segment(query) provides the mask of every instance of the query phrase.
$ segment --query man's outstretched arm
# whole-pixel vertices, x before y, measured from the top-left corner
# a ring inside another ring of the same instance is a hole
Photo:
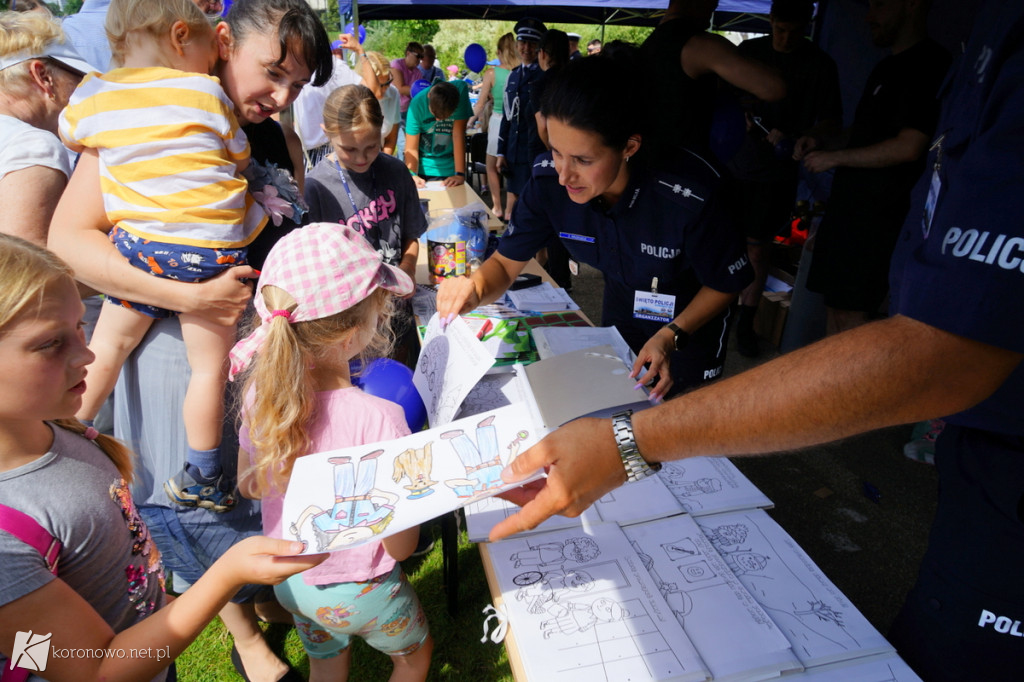
[[[884,427],[952,414],[967,409],[992,394],[1020,362],[1021,354],[967,339],[901,315],[846,332],[632,416],[635,436],[640,453],[650,462],[675,460],[698,455],[742,456],[793,450]],[[627,480],[608,420],[580,419],[559,429],[522,454],[502,473],[506,480],[519,479],[541,467],[547,467],[549,476],[505,496],[524,508],[491,529],[492,541],[534,527],[553,514],[577,516],[598,498]]]

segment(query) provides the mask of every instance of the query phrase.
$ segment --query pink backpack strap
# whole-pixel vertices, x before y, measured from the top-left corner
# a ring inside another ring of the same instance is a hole
[[[35,519],[20,511],[0,503],[0,528],[34,548],[42,555],[50,572],[57,576],[57,567],[62,544],[39,524]]]
[[[28,515],[16,509],[0,504],[0,530],[3,530],[37,550],[44,559],[49,570],[56,576],[60,550],[63,544],[49,533],[34,519]],[[7,660],[0,671],[0,682],[23,682],[28,679],[29,670],[20,667],[12,668]]]

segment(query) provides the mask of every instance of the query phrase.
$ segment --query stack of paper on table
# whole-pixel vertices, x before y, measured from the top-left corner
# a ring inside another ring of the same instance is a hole
[[[731,461],[723,457],[692,457],[680,460],[665,462],[658,475],[686,511],[697,516],[747,509],[772,508],[774,503],[744,475]]]
[[[522,657],[527,679],[548,682],[619,682],[623,680],[706,680],[708,672],[680,624],[617,524],[598,524],[586,529],[567,529],[524,538],[509,539],[490,544],[490,556],[519,649],[530,654]]]
[[[814,563],[792,538],[762,510],[697,517],[697,523],[733,572],[785,635],[803,666],[807,668],[884,653],[893,653],[894,649]]]
[[[803,672],[785,676],[786,682],[921,682],[921,678],[896,654],[848,661],[810,669]]]
[[[573,310],[579,310],[579,306],[575,303],[564,289],[556,287],[548,282],[542,282],[541,284],[527,288],[507,291],[505,295],[514,307],[522,311],[549,312]]]
[[[802,670],[802,666],[792,650],[789,641],[749,593],[690,516],[683,515],[625,527],[623,531],[653,579],[658,589],[709,669],[714,680],[760,680],[776,677],[781,673]]]
[[[576,418],[603,409],[633,403],[644,399],[647,395],[635,389],[636,381],[629,378],[630,369],[618,356],[614,347],[603,345],[559,355],[528,365],[525,369],[542,416],[550,429]]]
[[[601,345],[611,346],[626,366],[631,367],[636,357],[619,332],[615,327],[588,327],[539,327],[532,330],[533,339],[540,359],[546,359],[554,356]]]

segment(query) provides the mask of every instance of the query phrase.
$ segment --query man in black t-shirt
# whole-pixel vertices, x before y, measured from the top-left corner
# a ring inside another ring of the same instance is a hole
[[[804,159],[805,166],[815,173],[837,168],[827,211],[814,243],[814,258],[808,277],[807,288],[824,294],[830,334],[861,325],[877,313],[888,291],[889,261],[910,202],[910,191],[923,169],[924,157],[934,132],[938,110],[937,93],[951,60],[945,50],[926,36],[927,3],[910,0],[870,2],[867,19],[875,46],[891,48],[891,53],[872,70],[860,100],[845,148],[833,151],[811,151]]]
[[[756,101],[749,113],[750,127],[741,147],[728,165],[735,178],[737,216],[746,234],[748,256],[755,273],[755,280],[740,296],[740,310],[737,325],[737,348],[744,356],[755,357],[759,351],[753,321],[768,272],[769,254],[774,237],[789,223],[795,202],[798,180],[798,163],[805,149],[819,146],[823,140],[837,135],[841,127],[842,115],[837,66],[833,59],[805,37],[813,12],[812,0],[775,0],[770,8],[771,35],[745,41],[738,46],[740,54],[777,69],[786,83],[786,97],[773,102]]]

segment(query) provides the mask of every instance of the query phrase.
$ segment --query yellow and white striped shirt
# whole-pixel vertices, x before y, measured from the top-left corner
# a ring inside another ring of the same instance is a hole
[[[233,105],[215,77],[159,67],[115,69],[105,74],[91,73],[83,79],[60,117],[59,132],[66,145],[77,152],[90,147],[98,150],[104,208],[111,222],[131,233],[151,241],[212,248],[240,248],[250,243],[267,222],[267,215],[247,191],[247,181],[238,174],[238,166],[245,167],[249,159],[249,144],[233,113]]]

